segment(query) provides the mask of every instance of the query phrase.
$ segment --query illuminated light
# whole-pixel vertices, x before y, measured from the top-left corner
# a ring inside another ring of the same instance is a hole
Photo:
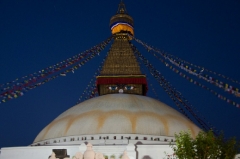
[[[112,34],[118,33],[122,31],[128,31],[133,35],[134,35],[134,31],[132,26],[120,23],[119,23],[115,25],[114,25],[111,30],[112,30]]]

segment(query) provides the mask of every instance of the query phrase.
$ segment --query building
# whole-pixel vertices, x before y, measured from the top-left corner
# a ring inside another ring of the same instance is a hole
[[[12,159],[16,158],[21,159],[28,159],[32,158],[37,159],[55,159],[57,158],[62,159],[73,158],[80,159],[83,155],[85,159],[102,158],[109,158],[152,159],[163,158],[167,156],[174,158],[173,151],[169,146],[169,142],[174,142],[174,134],[184,130],[190,130],[193,137],[201,130],[197,126],[181,114],[165,104],[152,98],[146,97],[147,88],[147,81],[145,75],[141,73],[140,68],[132,50],[130,42],[131,38],[129,34],[134,35],[134,26],[133,19],[127,14],[125,6],[122,1],[119,6],[117,14],[112,17],[110,21],[111,30],[114,37],[114,42],[111,48],[100,75],[97,78],[97,84],[99,97],[93,98],[83,102],[67,110],[60,115],[42,130],[37,136],[31,145],[24,147],[18,147],[2,148],[1,151],[0,159]]]

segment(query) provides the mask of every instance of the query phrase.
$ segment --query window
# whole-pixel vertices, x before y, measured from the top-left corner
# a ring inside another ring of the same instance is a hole
[[[160,139],[158,138],[154,138],[154,141],[160,141]]]

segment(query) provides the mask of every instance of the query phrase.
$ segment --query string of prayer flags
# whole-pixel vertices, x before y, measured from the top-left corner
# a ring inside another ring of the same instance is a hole
[[[57,64],[58,67],[55,67],[54,71],[46,72],[46,74],[44,69],[38,72],[41,75],[35,76],[37,77],[32,77],[29,79],[24,80],[12,86],[8,86],[1,90],[0,95],[0,104],[8,101],[12,99],[17,98],[23,95],[28,91],[44,84],[58,77],[62,76],[66,76],[66,74],[75,70],[82,66],[87,62],[94,57],[99,54],[99,52],[103,50],[106,46],[106,45],[110,43],[113,37],[112,36],[106,40],[98,45],[95,46],[91,49],[84,52],[78,55],[82,55],[80,56],[82,57],[78,58],[77,54],[72,61],[70,61],[65,65]],[[57,74],[56,73],[65,69],[65,71],[63,71]],[[54,76],[53,73],[55,73],[56,74]],[[28,76],[24,76],[24,78],[26,77]],[[81,59],[82,61],[78,60]]]
[[[190,106],[185,103],[184,102],[181,98],[182,95],[177,92],[176,89],[171,86],[168,81],[164,78],[159,71],[154,68],[152,64],[150,64],[148,60],[141,55],[133,45],[132,44],[132,48],[134,52],[137,56],[142,62],[149,70],[151,74],[159,82],[160,86],[162,86],[164,90],[170,97],[175,103],[183,114],[187,117],[189,118],[183,108],[181,108],[184,107],[188,110],[199,123],[204,129],[208,129],[209,128],[206,123],[201,120],[191,109]],[[181,107],[180,105],[182,105],[183,106]]]
[[[193,65],[189,66],[184,64],[182,59],[181,61],[171,58],[170,57],[170,56],[173,57],[175,56],[169,54],[163,53],[157,49],[153,48],[154,47],[149,46],[145,43],[140,40],[133,37],[136,41],[144,46],[148,51],[151,50],[158,53],[166,59],[171,63],[183,70],[191,74],[212,84],[237,97],[240,97],[240,95],[239,88],[234,87],[217,79],[203,73],[203,72],[208,70],[202,67],[197,67],[201,70],[194,69],[190,67]],[[165,62],[165,65],[168,67],[169,64]],[[165,60],[161,59],[159,60],[162,62]],[[153,55],[156,57],[156,54]],[[227,79],[225,75],[224,78],[226,78]],[[177,59],[179,59],[178,57]],[[229,77],[228,79],[230,79]],[[236,84],[236,81],[235,82]]]
[[[163,76],[160,76],[160,73],[158,71],[154,70],[154,66],[153,68],[152,66],[147,64],[146,62],[145,64],[147,68],[148,68],[150,72],[153,76],[157,80],[160,85],[169,96],[174,102],[179,109],[182,113],[183,114],[188,118],[191,120],[191,119],[184,110],[183,108],[184,106],[186,110],[190,111],[193,116],[194,116],[194,114],[191,110],[188,105],[184,104],[183,100],[181,100],[181,98],[177,96],[175,91],[167,84],[169,83],[165,81]],[[203,123],[202,124],[198,118],[196,118],[196,119],[205,130],[206,128]]]
[[[62,61],[56,64],[40,70],[33,73],[29,75],[21,77],[22,78],[17,78],[14,80],[10,82],[5,83],[0,85],[0,91],[3,91],[8,89],[12,89],[14,87],[13,83],[14,84],[17,82],[21,84],[22,84],[22,82],[18,82],[27,78],[29,78],[28,81],[32,80],[33,76],[34,77],[36,81],[37,80],[42,77],[49,75],[67,67],[77,62],[85,57],[89,54],[93,53],[94,52],[98,52],[98,53],[103,49],[104,49],[107,44],[109,44],[113,37],[112,36],[108,38],[108,39],[93,47],[89,50],[87,50],[84,52],[79,54],[67,59],[67,60]],[[5,88],[2,87],[6,86],[5,87]]]
[[[214,79],[213,77],[203,74],[202,73],[202,72],[197,73],[196,70],[191,69],[191,68],[186,65],[180,64],[174,60],[173,60],[169,58],[167,58],[170,62],[179,68],[191,74],[212,84],[213,84],[218,87],[229,93],[234,95],[238,97],[240,97],[239,88],[236,88],[232,86],[227,83],[224,83],[218,80],[219,79]]]
[[[237,80],[231,78],[227,76],[220,73],[218,73],[215,71],[211,71],[211,70],[206,68],[202,66],[199,66],[184,60],[178,57],[167,53],[163,53],[163,51],[161,51],[158,49],[148,45],[148,44],[138,39],[131,35],[128,36],[130,36],[137,42],[144,46],[148,51],[149,53],[149,51],[153,51],[158,53],[166,58],[168,57],[168,58],[170,57],[180,62],[181,63],[185,63],[183,64],[189,65],[192,67],[198,68],[193,70],[200,70],[200,73],[204,71],[204,72],[208,72],[218,76],[235,83],[240,84],[240,82]],[[237,96],[239,95],[238,93]]]
[[[182,77],[189,81],[189,82],[194,84],[209,91],[220,99],[221,99],[232,105],[237,107],[240,108],[240,104],[236,103],[237,102],[230,100],[232,99],[229,99],[213,90],[206,86],[198,82],[185,74],[177,69],[173,67],[173,66],[166,62],[155,54],[153,55],[166,65],[166,67],[170,68],[172,71],[178,74]],[[229,92],[230,93],[235,92],[231,89],[234,89],[231,85],[229,90],[228,85],[229,84],[224,84],[223,82],[221,87],[225,86],[225,91]],[[215,79],[209,78],[213,80]],[[237,90],[238,92],[238,89]]]
[[[96,96],[97,94],[96,79],[96,77],[100,74],[100,70],[101,71],[105,61],[109,53],[108,51],[107,53],[103,60],[97,69],[97,70],[94,74],[93,78],[92,78],[87,86],[80,97],[79,98],[78,102],[76,103],[78,104],[84,101],[85,100],[89,99]],[[94,83],[91,82],[95,81],[94,82]]]

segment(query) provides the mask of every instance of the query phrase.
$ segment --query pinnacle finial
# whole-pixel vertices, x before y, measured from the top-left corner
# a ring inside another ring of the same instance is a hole
[[[117,13],[120,14],[127,14],[127,11],[124,3],[123,0],[121,0],[121,1],[119,5]]]

